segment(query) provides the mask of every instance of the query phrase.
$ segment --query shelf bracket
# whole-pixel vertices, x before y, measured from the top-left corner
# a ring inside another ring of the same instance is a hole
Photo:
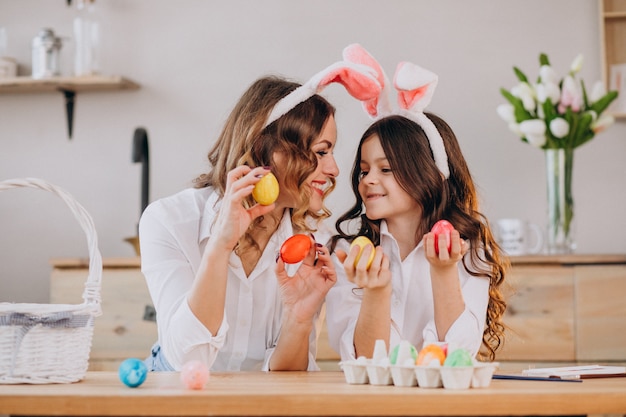
[[[73,123],[74,105],[76,92],[74,91],[63,89],[59,90],[63,93],[65,100],[65,107],[67,123],[68,133],[68,137],[70,140],[72,139]]]

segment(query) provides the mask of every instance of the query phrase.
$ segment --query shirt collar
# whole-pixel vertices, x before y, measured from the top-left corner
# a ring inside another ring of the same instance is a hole
[[[385,220],[382,220],[380,226],[380,243],[383,248],[398,248],[396,239],[389,231],[388,226]],[[423,244],[422,240],[419,241],[414,251],[419,249]]]
[[[287,239],[293,235],[293,227],[291,222],[290,209],[284,209],[283,216],[279,225],[275,233],[271,236],[270,242],[275,245],[280,246]]]

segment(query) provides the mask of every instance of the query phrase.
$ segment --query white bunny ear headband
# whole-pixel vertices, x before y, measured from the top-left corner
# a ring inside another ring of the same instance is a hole
[[[438,81],[437,75],[417,65],[407,62],[400,62],[397,67],[393,82],[398,94],[398,102],[399,110],[394,111],[389,98],[391,88],[387,76],[377,61],[362,47],[358,44],[352,44],[344,49],[343,56],[345,61],[366,65],[374,69],[376,73],[376,78],[381,87],[379,95],[370,99],[362,100],[365,111],[375,120],[394,114],[398,114],[415,122],[424,130],[428,139],[436,165],[447,180],[450,174],[447,155],[441,135],[432,121],[423,112],[431,100]]]
[[[308,81],[281,99],[274,107],[265,124],[266,127],[307,99],[320,92],[328,85],[335,82],[342,84],[351,95],[357,99],[363,101],[373,100],[380,95],[382,86],[378,79],[375,70],[371,67],[357,62],[341,61],[333,64],[316,74]]]

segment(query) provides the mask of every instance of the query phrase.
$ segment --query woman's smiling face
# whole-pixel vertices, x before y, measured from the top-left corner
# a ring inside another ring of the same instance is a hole
[[[331,179],[337,177],[340,172],[333,154],[337,138],[337,132],[336,123],[334,117],[330,116],[326,122],[320,134],[311,144],[310,149],[316,155],[317,161],[317,166],[314,172],[309,175],[305,180],[305,184],[309,189],[310,194],[309,203],[309,210],[312,212],[318,212],[323,209],[323,200],[325,191],[331,184]],[[295,198],[287,193],[281,192],[277,201],[277,205],[292,208],[297,204]],[[274,155],[274,161],[280,166],[283,162],[284,155],[278,153]],[[278,179],[283,191],[282,185],[284,180],[279,174]]]

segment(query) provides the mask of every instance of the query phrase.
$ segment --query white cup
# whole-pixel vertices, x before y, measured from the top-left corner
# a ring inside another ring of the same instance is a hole
[[[535,254],[540,252],[543,246],[543,235],[539,226],[533,223],[528,222],[521,219],[510,218],[508,219],[500,219],[496,221],[495,233],[497,242],[500,246],[508,255],[513,256],[529,254]]]

